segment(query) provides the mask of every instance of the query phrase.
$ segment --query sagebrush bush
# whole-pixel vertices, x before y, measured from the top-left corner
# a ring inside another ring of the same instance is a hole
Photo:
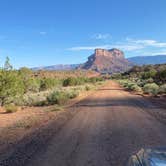
[[[19,105],[33,106],[37,106],[44,105],[41,103],[44,103],[46,101],[47,97],[51,92],[52,91],[47,91],[43,92],[33,93],[28,93],[23,96],[22,101],[21,98],[19,102],[22,102],[19,104],[20,103],[15,103]]]
[[[71,90],[67,91],[67,94],[70,99],[76,98],[79,94],[79,92],[75,90]]]
[[[144,93],[148,94],[157,95],[159,91],[159,86],[155,83],[150,83],[145,85],[144,85],[143,89]]]
[[[130,80],[120,80],[119,83],[128,90],[132,91],[141,92],[142,92],[142,88],[141,87],[137,85],[137,83],[129,81]]]
[[[9,104],[11,105],[6,105],[5,107],[6,113],[13,113],[18,111],[20,109],[18,107],[13,104]]]
[[[85,88],[86,92],[87,91],[91,90],[92,87],[90,85],[86,85]]]
[[[159,89],[159,91],[161,94],[165,94],[166,92],[166,84],[162,85],[161,85]]]
[[[76,78],[74,77],[70,77],[66,79],[63,81],[63,86],[72,86],[81,85],[85,83],[86,82],[86,78],[78,77]]]
[[[130,86],[130,90],[138,92],[141,92],[142,90],[143,89],[136,84],[132,84],[134,85]]]
[[[61,105],[66,103],[69,98],[69,96],[66,92],[62,91],[56,91],[52,93],[47,97],[47,100],[50,105],[51,104],[57,104]]]
[[[40,84],[40,90],[42,91],[54,88],[59,85],[61,85],[61,80],[60,80],[53,78],[43,78],[45,79],[41,79]]]
[[[24,89],[25,93],[30,92],[39,92],[40,88],[40,80],[36,79],[28,78],[30,79],[28,79],[24,81],[24,85],[25,91]]]

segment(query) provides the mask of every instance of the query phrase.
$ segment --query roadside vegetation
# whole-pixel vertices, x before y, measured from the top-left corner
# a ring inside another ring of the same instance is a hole
[[[140,93],[147,94],[155,96],[160,95],[165,95],[166,93],[166,64],[162,64],[160,65],[149,65],[139,66],[135,66],[129,71],[122,74],[116,74],[112,76],[112,78],[118,80],[119,83],[128,90],[133,91],[139,92]]]
[[[13,69],[11,64],[9,58],[7,58],[3,68],[0,69],[0,106],[3,106],[7,112],[15,112],[18,110],[17,106],[44,106],[57,104],[58,105],[63,105],[70,99],[76,98],[82,91],[88,91],[96,88],[96,86],[100,84],[104,79],[100,77],[93,76],[93,72],[86,73],[85,71],[78,71],[78,73],[75,71],[63,71],[58,72],[40,71],[33,71],[29,69],[24,67],[18,70]]]

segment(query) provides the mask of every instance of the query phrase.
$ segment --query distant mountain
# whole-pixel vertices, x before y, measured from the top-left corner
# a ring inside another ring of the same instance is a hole
[[[137,65],[144,65],[153,64],[151,65],[158,64],[162,64],[166,63],[166,55],[158,55],[154,56],[139,56],[128,58],[129,61]]]
[[[88,58],[87,62],[86,62],[82,64],[72,64],[62,65],[64,64],[48,66],[38,67],[32,68],[32,70],[51,70],[49,71],[56,70],[73,70],[77,69],[92,70],[102,73],[118,73],[126,71],[132,67],[135,63],[135,65],[160,64],[166,63],[166,55],[148,56],[141,56],[133,57],[126,59],[125,60],[124,54],[122,51],[114,48],[114,49],[107,50],[105,49],[96,49],[94,53],[90,56]]]
[[[88,57],[88,61],[80,66],[79,68],[89,70],[94,70],[101,73],[118,73],[126,71],[132,66],[132,63],[125,59],[124,54],[123,52],[117,49],[106,50],[104,49],[97,49],[96,48],[95,53]]]
[[[58,64],[60,65],[54,65],[50,66],[36,67],[31,69],[34,70],[50,70],[48,71],[57,70],[72,70],[76,69],[79,65],[80,64],[66,64],[68,65]]]

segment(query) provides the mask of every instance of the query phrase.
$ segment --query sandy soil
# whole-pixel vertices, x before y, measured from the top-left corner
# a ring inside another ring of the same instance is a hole
[[[7,166],[34,166],[38,165],[43,166],[121,166],[125,165],[130,155],[136,152],[142,148],[156,147],[161,146],[166,146],[166,129],[164,117],[166,110],[162,108],[143,97],[126,92],[114,82],[110,81],[105,86],[82,101],[69,108],[69,110],[74,114],[68,113],[69,118],[63,123],[59,123],[63,121],[62,118],[52,122],[43,128],[23,139],[9,151],[0,157],[0,165]],[[156,115],[160,114],[160,116]]]

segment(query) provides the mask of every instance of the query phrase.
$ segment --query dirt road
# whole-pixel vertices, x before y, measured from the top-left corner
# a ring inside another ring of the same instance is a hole
[[[132,95],[122,89],[114,82],[109,82],[106,86],[76,105],[75,108],[78,111],[71,120],[64,125],[59,132],[54,134],[50,140],[43,145],[44,148],[40,148],[41,150],[37,151],[22,164],[19,165],[34,166],[40,165],[41,166],[123,166],[126,162],[131,154],[138,151],[140,148],[151,147],[166,146],[166,126],[159,121],[147,112],[147,110],[152,111],[161,109],[150,102],[141,97],[134,95]],[[12,158],[13,162],[12,166],[20,164],[15,164],[14,160],[21,160],[21,155],[17,158]],[[7,162],[2,164],[7,165]]]

